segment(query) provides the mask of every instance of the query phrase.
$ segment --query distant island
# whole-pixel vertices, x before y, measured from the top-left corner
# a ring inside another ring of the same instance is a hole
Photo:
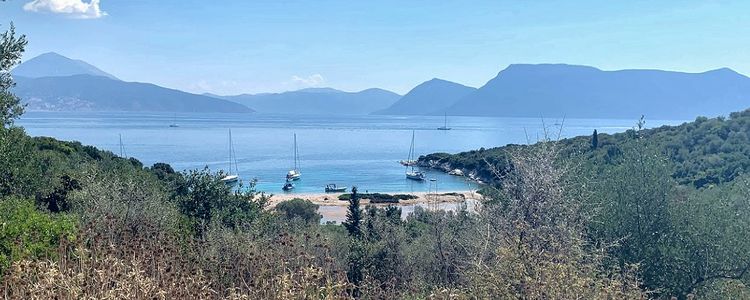
[[[13,69],[12,73],[18,83],[14,90],[30,110],[61,111],[145,111],[168,112],[215,112],[331,115],[441,115],[499,117],[525,117],[614,118],[635,119],[644,114],[651,119],[689,119],[696,115],[718,116],[747,108],[750,98],[750,78],[726,68],[699,73],[690,73],[656,70],[629,70],[605,71],[593,67],[561,64],[514,64],[499,72],[497,76],[478,89],[457,83],[435,78],[418,85],[403,96],[387,90],[372,88],[356,92],[347,92],[331,88],[311,88],[279,93],[246,94],[225,96],[206,94],[199,95],[146,83],[126,82],[83,61],[71,59],[55,53],[46,53],[25,62]]]
[[[476,88],[468,87],[457,83],[435,78],[419,85],[414,88],[405,95],[397,102],[384,110],[376,111],[372,114],[387,115],[415,115],[438,114],[451,113],[445,110],[464,97],[476,91]]]
[[[399,100],[402,96],[393,92],[376,88],[372,88],[357,92],[347,92],[329,88],[308,88],[295,91],[279,93],[247,94],[232,96],[214,96],[251,107],[260,113],[289,114],[328,114],[347,115],[368,114],[374,111],[384,109]]]
[[[603,71],[593,67],[561,64],[515,64],[505,69],[479,89],[470,88],[456,83],[434,79],[417,86],[389,108],[373,113],[396,115],[443,115],[502,117],[533,117],[614,118],[635,119],[644,114],[652,119],[690,119],[697,115],[718,116],[746,108],[750,102],[750,78],[726,68],[700,73],[689,73],[654,70],[633,70]]]

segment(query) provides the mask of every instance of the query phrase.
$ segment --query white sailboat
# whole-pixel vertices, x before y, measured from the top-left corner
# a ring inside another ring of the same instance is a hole
[[[412,158],[414,150],[414,130],[413,133],[412,140],[409,152],[409,155],[407,159],[401,160],[398,162],[402,165],[407,167],[416,165],[417,163],[417,161],[416,160]]]
[[[122,158],[126,158],[127,154],[126,154],[124,146],[122,140],[122,136],[123,135],[119,134],[119,156]]]
[[[415,163],[410,165],[406,166],[406,172],[405,174],[407,179],[415,180],[417,181],[421,181],[425,180],[425,175],[423,172],[413,169],[416,164],[416,160],[414,158],[415,146],[414,148],[415,134],[414,130],[412,133],[412,137],[410,151],[408,159],[405,161],[414,161]]]
[[[230,184],[236,183],[239,180],[237,163],[236,160],[236,153],[235,155],[232,139],[232,133],[230,128],[229,131],[229,168],[227,174],[221,181]]]
[[[286,176],[286,180],[289,181],[299,180],[301,178],[301,174],[299,170],[299,161],[297,143],[296,134],[294,134],[294,165],[293,169],[288,172]]]
[[[175,113],[173,118],[173,122],[169,125],[170,128],[174,128],[179,127],[179,126],[176,121],[176,113]]]
[[[451,128],[449,127],[447,127],[447,111],[444,116],[444,126],[436,128],[439,130],[451,130]]]

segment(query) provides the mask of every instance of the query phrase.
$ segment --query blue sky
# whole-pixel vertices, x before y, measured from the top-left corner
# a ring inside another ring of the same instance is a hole
[[[198,93],[207,92],[230,94],[286,91],[311,86],[328,86],[349,91],[378,87],[404,93],[421,82],[437,77],[476,87],[481,86],[511,63],[562,63],[590,65],[608,70],[638,68],[661,69],[697,72],[726,66],[744,74],[750,74],[750,0],[676,1],[529,0],[505,1],[337,1],[330,0],[298,1],[116,0],[97,0],[96,8],[80,0],[12,0],[0,4],[0,29],[7,28],[9,21],[14,21],[18,31],[27,35],[30,41],[25,58],[51,51],[89,62],[124,80],[148,82]]]

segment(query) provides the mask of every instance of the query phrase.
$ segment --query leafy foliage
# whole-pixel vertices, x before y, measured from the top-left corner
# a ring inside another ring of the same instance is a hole
[[[698,188],[706,187],[732,181],[739,176],[750,172],[750,110],[731,113],[728,118],[720,117],[710,119],[700,116],[693,122],[688,122],[678,126],[665,126],[637,131],[639,135],[653,147],[653,151],[664,154],[674,166],[671,175],[679,184],[691,184]],[[456,154],[437,153],[419,157],[420,164],[445,169],[465,169],[467,174],[474,173],[485,182],[498,184],[497,177],[501,177],[512,169],[506,153],[529,147],[518,145],[508,145],[502,147],[464,152]],[[637,128],[624,133],[612,134],[597,134],[597,147],[592,149],[592,142],[589,137],[578,137],[560,140],[560,157],[582,159],[593,165],[613,165],[622,159],[622,153],[636,134]]]
[[[26,259],[55,258],[60,239],[74,240],[76,233],[76,225],[74,219],[68,216],[51,215],[37,210],[33,201],[13,197],[0,201],[0,276],[10,266],[11,262]]]
[[[22,54],[27,43],[25,35],[18,36],[16,35],[14,26],[11,22],[10,28],[0,36],[0,123],[3,127],[12,125],[15,119],[23,113],[23,107],[20,103],[20,99],[16,96],[9,91],[14,85],[10,72],[11,69],[20,62]]]
[[[319,223],[322,216],[317,211],[319,206],[307,200],[297,198],[282,202],[276,205],[275,210],[280,212],[288,220],[299,219],[310,224]]]

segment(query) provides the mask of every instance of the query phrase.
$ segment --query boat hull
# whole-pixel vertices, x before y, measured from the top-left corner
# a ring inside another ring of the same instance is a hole
[[[239,179],[238,175],[228,175],[221,179],[221,181],[228,184],[235,183],[239,180]]]
[[[407,179],[418,181],[424,181],[425,179],[425,177],[423,173],[407,173],[406,176]]]
[[[286,180],[288,181],[292,181],[299,180],[301,177],[301,173],[295,170],[290,170],[286,176]]]

